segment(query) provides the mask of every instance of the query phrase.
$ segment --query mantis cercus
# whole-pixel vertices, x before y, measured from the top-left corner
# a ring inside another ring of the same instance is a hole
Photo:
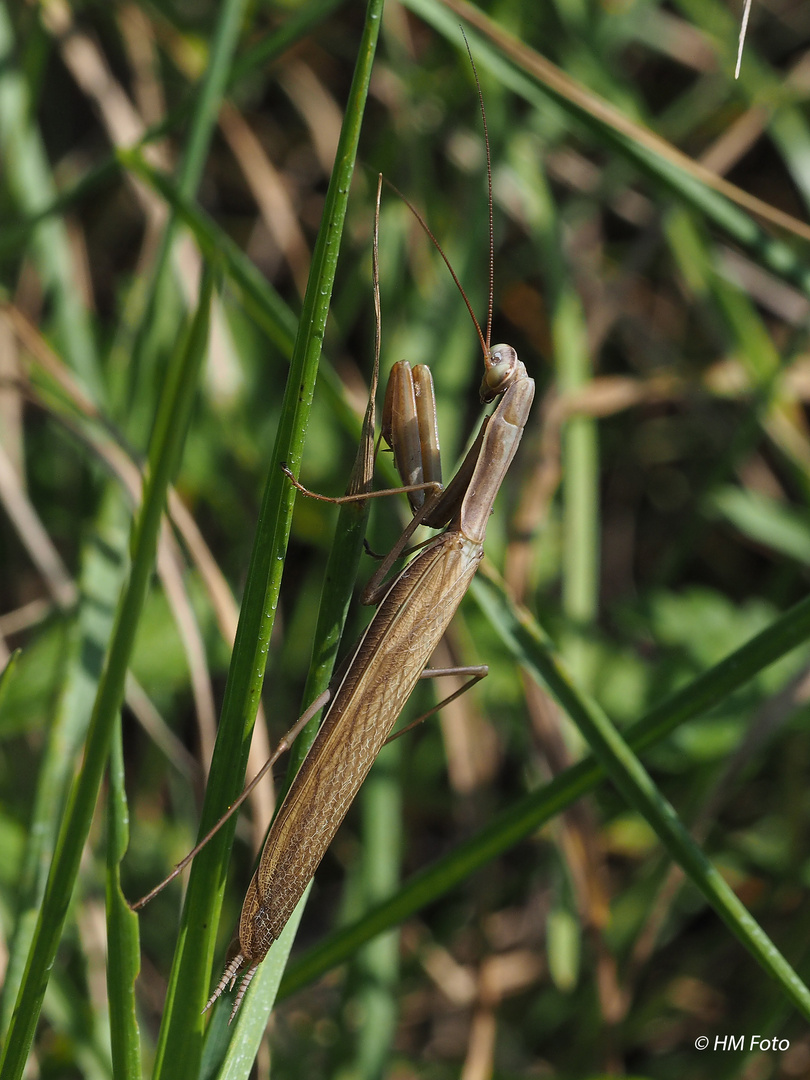
[[[386,393],[382,434],[393,450],[395,463],[414,508],[414,517],[363,593],[363,602],[380,604],[336,684],[320,697],[287,735],[289,739],[327,701],[328,707],[317,735],[272,823],[257,869],[247,891],[239,923],[239,951],[228,963],[206,1009],[242,976],[230,1019],[235,1015],[258,966],[280,934],[318,866],[368,772],[457,609],[482,558],[485,532],[494,501],[520,441],[534,396],[534,382],[509,344],[490,345],[492,313],[492,201],[490,176],[490,296],[486,337],[452,269],[476,328],[484,358],[484,375],[480,391],[482,404],[501,398],[448,487],[441,487],[434,395],[429,368],[401,361],[393,368]],[[423,547],[390,583],[382,580],[419,525],[446,529]],[[488,175],[490,171],[490,151],[484,116]]]

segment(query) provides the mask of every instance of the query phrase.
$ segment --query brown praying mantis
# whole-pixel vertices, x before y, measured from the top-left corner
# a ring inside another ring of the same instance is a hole
[[[534,396],[534,383],[510,344],[491,345],[493,252],[491,163],[485,113],[479,84],[489,178],[490,288],[486,336],[447,258],[418,212],[411,208],[447,264],[469,310],[483,351],[484,375],[480,391],[482,404],[500,399],[449,485],[442,487],[433,386],[429,368],[401,361],[393,367],[386,392],[381,435],[392,449],[399,474],[411,502],[413,518],[363,593],[363,602],[380,605],[334,684],[305,712],[252,783],[252,787],[320,707],[328,705],[322,724],[271,825],[257,869],[247,891],[239,922],[239,950],[227,965],[205,1009],[242,975],[230,1019],[236,1014],[255,972],[284,927],[322,859],[358,791],[464,596],[482,557],[487,524],[496,495],[517,450]],[[445,530],[426,543],[391,581],[383,580],[419,525]],[[375,224],[375,306],[380,318],[376,258],[380,187]],[[142,906],[170,879],[133,906]],[[174,876],[215,830],[175,869]],[[227,813],[230,817],[247,794],[248,788]],[[360,495],[327,500],[336,502],[368,496]],[[286,472],[298,489],[310,493]]]

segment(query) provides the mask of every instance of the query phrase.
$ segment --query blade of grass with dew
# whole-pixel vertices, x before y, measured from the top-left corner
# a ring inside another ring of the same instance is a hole
[[[381,17],[382,0],[371,0],[367,8],[364,28],[304,302],[253,549],[200,826],[200,837],[206,833],[240,792],[246,764],[247,751],[260,695],[289,532],[295,492],[279,466],[285,462],[294,472],[298,470],[322,344],[355,158]],[[235,824],[230,820],[193,862],[166,1002],[155,1067],[155,1077],[195,1077],[199,1070],[203,1021],[200,1011],[207,997],[218,921]]]
[[[114,1077],[118,1080],[139,1080],[142,1076],[139,1029],[136,1015],[135,984],[140,968],[140,947],[137,915],[131,910],[121,889],[120,864],[128,845],[129,822],[127,801],[124,783],[124,769],[121,724],[120,719],[115,726],[111,747],[109,770],[106,900],[107,932],[107,983],[110,1017],[110,1035]]]
[[[449,855],[412,877],[394,896],[376,906],[361,919],[331,935],[289,967],[278,991],[281,1000],[350,958],[364,944],[436,900],[478,870],[526,838],[605,779],[605,771],[595,757],[589,756],[534,791],[522,797]],[[794,606],[765,630],[648,713],[625,733],[628,744],[638,753],[656,744],[684,724],[711,709],[776,661],[810,640],[810,598]],[[530,666],[530,652],[524,649],[522,624],[526,614],[516,607],[501,584],[479,574],[470,592],[505,639],[519,662]]]
[[[75,781],[63,821],[21,989],[0,1064],[0,1073],[9,1080],[17,1080],[23,1074],[75,882],[84,845],[87,839],[107,757],[111,735],[123,701],[126,671],[154,567],[157,543],[168,486],[179,465],[207,343],[210,304],[213,292],[213,274],[209,269],[202,280],[197,311],[187,334],[175,352],[165,378],[152,436],[142,504],[133,524],[130,544],[131,570],[117,609],[113,633],[90,724],[82,767]]]

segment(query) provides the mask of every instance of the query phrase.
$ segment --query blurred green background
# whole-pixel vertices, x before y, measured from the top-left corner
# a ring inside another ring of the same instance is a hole
[[[807,625],[780,638],[777,621],[805,598],[810,552],[808,201],[810,197],[810,8],[793,0],[754,5],[739,81],[733,79],[741,8],[723,0],[501,1],[476,8],[491,20],[467,27],[484,94],[493,166],[495,276],[493,340],[513,343],[538,386],[534,412],[487,532],[487,563],[553,639],[577,689],[625,730],[761,633],[778,663],[740,661],[728,686],[642,754],[644,765],[716,868],[802,977],[810,971]],[[8,963],[0,1017],[7,1028],[69,783],[77,766],[124,574],[136,467],[142,467],[171,358],[197,305],[199,266],[218,255],[226,262],[164,545],[131,656],[121,731],[131,837],[120,875],[128,899],[144,894],[193,844],[296,327],[362,31],[363,6],[347,2],[98,4],[0,2],[0,668],[20,648],[0,687],[0,958]],[[604,779],[587,797],[511,842],[458,884],[438,889],[393,930],[281,1002],[258,1049],[258,1075],[324,1077],[786,1078],[810,1076],[808,1024],[673,862],[646,818]],[[300,476],[313,491],[341,494],[352,466],[374,353],[371,252],[376,174],[381,171],[423,212],[484,322],[488,282],[486,164],[477,94],[454,3],[388,0],[381,26]],[[292,961],[462,843],[587,753],[587,743],[551,695],[520,664],[474,589],[433,662],[490,665],[489,679],[384,753],[317,874]],[[402,202],[385,190],[379,226],[383,377],[396,359],[432,364],[447,477],[479,422],[480,350],[465,307],[439,258]],[[110,1077],[103,877],[110,829],[99,801],[31,1054],[31,1076]],[[253,772],[300,711],[335,512],[298,496],[274,626]],[[141,968],[136,994],[144,1072],[152,1070],[183,891],[177,882],[139,916]],[[239,820],[214,962],[217,978],[272,807],[263,789]],[[367,539],[376,552],[390,547],[408,516],[402,497],[373,506]],[[695,1051],[695,1038],[728,1034],[789,1040],[783,1052]],[[783,212],[778,221],[756,216],[710,173]],[[200,124],[200,88],[218,56],[222,91]],[[432,706],[438,691],[427,683],[413,696],[410,719]],[[369,613],[353,605],[344,642],[356,639]],[[223,1050],[212,1048],[199,1074],[217,1076]],[[693,169],[647,129],[701,164]],[[359,587],[375,569],[364,556]]]

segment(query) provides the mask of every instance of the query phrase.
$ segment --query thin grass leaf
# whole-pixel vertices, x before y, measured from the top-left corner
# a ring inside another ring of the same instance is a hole
[[[328,15],[347,0],[312,0],[288,18],[285,24],[248,49],[229,67],[224,63],[220,64],[227,72],[227,86],[230,90],[241,81],[270,64],[304,37]],[[49,218],[69,211],[117,176],[120,168],[119,154],[114,152],[90,169],[78,180],[35,211],[29,209],[26,217],[11,224],[0,237],[0,257],[19,251],[33,231]],[[181,130],[200,107],[201,98],[196,87],[189,89],[184,103],[176,107],[159,122],[150,126],[136,144],[129,148],[139,157],[144,147]],[[217,98],[209,90],[210,99],[205,111],[206,127],[210,129],[209,119],[217,110],[210,108]],[[223,8],[223,13],[232,29],[236,25],[231,12]],[[220,51],[225,43],[233,43],[230,34],[220,37]],[[189,198],[194,194],[190,175],[187,185]],[[202,137],[198,135],[196,141],[202,143]],[[199,159],[199,150],[194,156]]]
[[[247,4],[246,0],[223,0],[218,11],[218,16],[206,62],[201,86],[194,91],[195,108],[178,176],[178,184],[181,194],[187,198],[192,198],[198,189],[216,125],[220,108],[233,65],[236,48]],[[168,249],[172,235],[171,222],[163,236]]]
[[[803,1014],[810,1019],[810,991],[684,828],[671,804],[663,796],[627,742],[613,726],[599,706],[579,691],[572,681],[561,658],[541,628],[525,612],[516,635],[508,627],[495,623],[504,642],[539,683],[546,686],[576,724],[609,777],[627,801],[639,811],[656,832],[669,853],[765,971],[771,975]],[[486,593],[479,589],[478,599],[485,601]]]
[[[284,462],[297,474],[323,340],[349,190],[380,22],[382,0],[372,0],[367,10],[364,30],[317,242],[282,407],[281,418],[260,513],[200,827],[202,837],[239,793],[244,775],[249,741],[259,701],[289,532],[295,491],[280,469]],[[235,821],[225,825],[193,863],[167,998],[155,1069],[155,1077],[196,1076],[199,1070],[203,1021],[199,1011],[207,998],[216,933]]]
[[[232,66],[229,77],[229,87],[234,87],[243,79],[259,69],[264,69],[316,28],[328,17],[347,2],[347,0],[310,0],[292,11],[284,24],[261,40],[249,46],[241,53]]]
[[[9,657],[0,676],[0,715],[2,715],[3,706],[22,650],[16,649]]]
[[[202,282],[198,309],[186,338],[176,350],[164,384],[150,448],[148,475],[145,482],[142,506],[133,524],[130,549],[132,563],[128,581],[118,605],[112,639],[100,682],[86,743],[83,764],[74,784],[62,825],[25,973],[0,1065],[4,1077],[20,1078],[24,1070],[79,867],[80,857],[88,834],[107,757],[111,735],[123,701],[125,678],[138,624],[153,571],[157,541],[168,485],[179,463],[207,341],[209,312],[214,280],[209,271]]]
[[[523,796],[450,854],[412,877],[394,896],[376,906],[363,917],[329,936],[290,966],[278,991],[280,1001],[353,956],[361,946],[431,903],[524,839],[603,781],[607,773],[594,755],[565,770],[550,782]],[[714,707],[775,662],[810,640],[810,599],[801,602],[757,636],[648,713],[625,733],[627,743],[636,753],[648,749],[691,720]],[[525,612],[515,606],[499,583],[479,573],[469,590],[518,661],[528,667],[532,666],[533,634],[524,632]]]
[[[140,1036],[136,1013],[135,982],[140,970],[140,946],[137,915],[131,910],[121,889],[120,864],[129,842],[129,817],[124,781],[124,768],[121,723],[116,726],[111,745],[109,775],[106,901],[108,957],[107,964],[108,997],[110,1006],[110,1033],[114,1076],[119,1080],[140,1080],[142,1074]]]
[[[732,487],[727,487],[716,491],[708,501],[708,507],[724,517],[736,528],[753,541],[787,558],[795,559],[806,566],[810,564],[810,530],[805,512],[795,510],[761,494]]]
[[[27,842],[17,888],[17,908],[0,1003],[0,1030],[6,1031],[10,1022],[43,899],[47,877],[78,756],[87,733],[100,678],[102,660],[109,645],[116,603],[125,581],[127,532],[131,517],[117,489],[110,487],[102,498],[92,533],[83,546],[78,611],[67,631],[65,674],[40,762],[31,816],[27,824]]]
[[[404,830],[401,773],[402,743],[397,741],[382,750],[359,795],[363,819],[363,852],[352,899],[354,908],[360,905],[367,910],[395,891],[400,880]],[[391,1052],[398,1012],[396,990],[400,969],[400,934],[393,932],[379,937],[359,950],[354,958],[354,969],[350,983],[356,985],[348,1007],[360,1010],[366,1021],[358,1034],[350,1067],[359,1080],[371,1080],[382,1075]]]
[[[229,1029],[224,1026],[229,1010],[220,1008],[210,1027],[217,1027],[218,1042],[223,1052],[221,1064],[208,1075],[216,1075],[219,1080],[246,1080],[251,1074],[260,1042],[267,1028],[268,1017],[273,1007],[311,888],[310,883],[278,939],[255,975],[237,1016]],[[213,1030],[206,1041],[204,1068],[214,1062],[207,1062]]]
[[[593,418],[583,415],[569,418],[562,429],[562,514],[563,544],[562,581],[563,609],[575,632],[593,623],[598,604],[598,556],[599,458],[596,423]],[[510,161],[524,181],[522,189],[528,196],[524,201],[524,213],[541,252],[549,307],[551,335],[556,376],[561,393],[574,395],[585,387],[593,376],[585,314],[564,254],[559,218],[547,180],[535,161],[529,159],[525,147],[514,147]],[[581,670],[581,664],[569,653],[574,670]],[[578,649],[573,635],[568,649]]]
[[[121,150],[118,155],[120,162],[161,194],[171,208],[177,219],[190,229],[201,252],[209,259],[220,255],[229,279],[241,289],[248,309],[270,338],[286,356],[291,355],[296,333],[297,321],[292,311],[246,255],[181,189],[173,179],[147,163],[139,150]]]
[[[139,150],[119,151],[118,157],[122,164],[149,184],[165,198],[179,218],[191,231],[205,257],[222,259],[227,281],[240,290],[242,303],[249,314],[285,356],[291,357],[299,319],[254,264],[224,231],[198,206],[181,194],[174,180],[146,162]],[[361,437],[361,425],[356,412],[346,395],[346,388],[329,361],[325,356],[318,372],[319,385],[328,398],[328,403],[350,438],[355,441]],[[384,461],[383,468],[390,483],[396,484],[396,471]]]
[[[133,434],[144,429],[144,416],[149,416],[154,385],[159,381],[162,357],[176,336],[184,305],[177,289],[170,259],[175,243],[178,220],[173,212],[161,236],[158,250],[145,288],[135,288],[131,294],[130,325],[134,324],[133,341],[127,335],[119,335],[118,351],[130,356],[130,364],[121,365],[120,378],[115,388],[114,400],[125,415],[125,428]],[[224,0],[219,7],[204,75],[194,95],[195,105],[177,178],[178,191],[187,199],[192,199],[197,190],[224,94],[247,0]]]

